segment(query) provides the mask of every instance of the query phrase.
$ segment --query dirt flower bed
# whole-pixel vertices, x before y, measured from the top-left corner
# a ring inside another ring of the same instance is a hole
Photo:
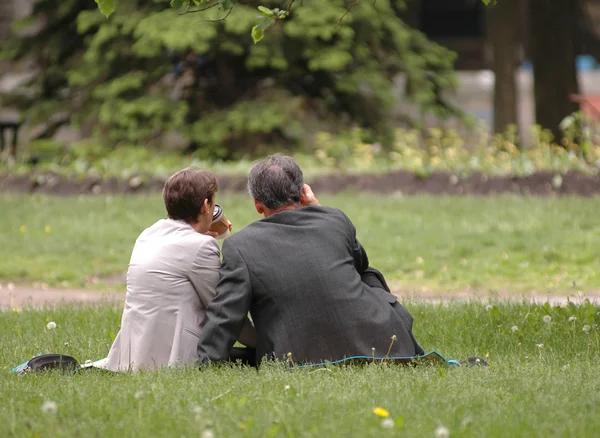
[[[404,194],[484,195],[507,193],[542,196],[549,195],[574,195],[589,196],[600,194],[600,176],[576,172],[569,172],[562,175],[546,171],[523,177],[507,176],[494,177],[479,173],[475,173],[463,179],[457,179],[454,175],[443,173],[435,173],[425,178],[410,172],[399,171],[385,174],[338,174],[322,175],[308,181],[317,193],[337,193],[347,191],[370,191],[379,193]],[[48,173],[32,175],[0,175],[0,193],[39,193],[66,196],[84,194],[149,193],[161,191],[164,179],[135,177],[127,180],[119,180],[115,178],[102,179],[90,177],[86,178],[67,178]],[[218,175],[221,189],[234,192],[246,192],[246,177],[242,175]]]

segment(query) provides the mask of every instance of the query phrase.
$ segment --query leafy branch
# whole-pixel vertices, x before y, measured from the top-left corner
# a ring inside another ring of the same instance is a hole
[[[276,8],[270,9],[262,5],[257,7],[261,14],[258,18],[258,23],[252,28],[251,35],[255,44],[264,38],[264,32],[272,27],[279,21],[288,17],[292,8],[296,0],[288,0],[284,9]],[[223,21],[230,15],[238,0],[218,0],[205,6],[200,6],[212,0],[171,0],[170,4],[173,9],[185,9],[180,15],[191,13],[203,12],[217,7],[221,10],[226,12],[225,16],[218,18],[207,20],[205,21],[214,22]],[[101,13],[107,18],[115,11],[118,0],[95,0]],[[346,16],[350,14],[353,8],[359,4],[361,0],[356,0],[348,6],[348,7],[336,24],[336,28],[340,26]],[[497,0],[481,0],[486,6],[491,3],[496,4]],[[200,7],[196,9],[189,9],[194,5]],[[300,5],[302,5],[302,0],[300,0]],[[373,0],[374,5],[377,0]]]

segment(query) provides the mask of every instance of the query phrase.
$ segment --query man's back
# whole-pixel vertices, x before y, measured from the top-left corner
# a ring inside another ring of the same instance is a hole
[[[257,353],[260,359],[265,356],[284,359],[289,351],[296,362],[317,362],[357,355],[371,355],[373,347],[377,356],[386,356],[393,335],[404,340],[413,320],[407,322],[395,307],[396,297],[379,288],[370,288],[361,281],[361,275],[368,266],[368,257],[356,239],[354,226],[340,210],[316,206],[282,211],[252,224],[229,238],[223,245],[223,262],[220,282],[217,288],[216,306],[221,308],[228,299],[225,294],[231,294],[231,300],[248,303],[258,336]],[[412,342],[394,342],[391,355],[411,356],[415,354]],[[200,343],[199,353],[212,357],[210,349],[211,340],[204,337]],[[243,298],[234,298],[236,294],[250,295]]]

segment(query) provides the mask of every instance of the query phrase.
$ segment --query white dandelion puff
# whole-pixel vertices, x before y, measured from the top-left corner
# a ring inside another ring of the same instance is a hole
[[[450,432],[449,429],[442,425],[438,427],[435,432],[435,437],[438,438],[447,438],[450,436]]]
[[[57,325],[54,321],[51,321],[47,323],[46,327],[49,331],[50,330],[56,329]]]
[[[42,404],[41,408],[42,412],[52,414],[57,412],[58,407],[56,402],[52,401],[46,401]]]
[[[577,320],[577,317],[573,315],[574,316],[569,317],[568,321],[571,322],[573,322]]]
[[[516,325],[511,327],[511,331],[514,333],[518,331],[519,330],[517,326]]]
[[[590,326],[586,324],[586,325],[583,326],[582,330],[586,333],[590,332],[591,328]]]
[[[136,400],[141,400],[143,398],[144,394],[144,392],[140,390],[141,391],[137,391],[134,396]]]
[[[489,304],[486,306],[486,311],[488,311],[488,312],[492,310],[493,309],[493,305]]]
[[[215,438],[215,435],[213,431],[209,429],[205,429],[202,434],[202,438]]]
[[[391,418],[388,417],[381,420],[381,426],[385,429],[390,429],[394,428],[395,424],[395,421]]]

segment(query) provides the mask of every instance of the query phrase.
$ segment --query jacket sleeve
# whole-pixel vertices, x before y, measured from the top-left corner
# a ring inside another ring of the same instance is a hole
[[[207,308],[207,321],[201,333],[198,348],[199,363],[202,364],[227,360],[232,347],[239,337],[240,342],[248,346],[256,346],[256,333],[253,326],[247,317],[250,309],[252,294],[252,287],[249,273],[246,265],[240,253],[228,239],[223,242],[223,260],[221,267],[220,279],[216,291],[216,295]]]
[[[359,274],[363,274],[369,266],[369,260],[366,252],[358,240],[356,234],[356,229],[353,224],[349,218],[346,214],[342,212],[342,216],[343,215],[348,225],[350,240],[352,248],[352,253],[354,261],[354,265]]]
[[[207,308],[210,302],[214,297],[216,293],[216,287],[219,280],[220,254],[218,243],[213,239],[203,241],[197,251],[191,266],[187,274],[189,279],[192,283],[205,309]]]

